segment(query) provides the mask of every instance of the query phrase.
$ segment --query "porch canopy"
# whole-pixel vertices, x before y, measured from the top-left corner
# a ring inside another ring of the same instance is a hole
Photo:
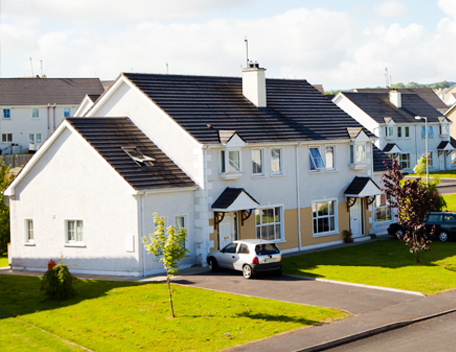
[[[242,188],[233,188],[227,187],[212,205],[211,207],[214,212],[215,217],[214,220],[215,229],[219,223],[223,220],[225,213],[230,212],[242,211],[242,223],[250,217],[252,210],[256,208],[259,204],[251,195]]]
[[[367,197],[367,205],[371,204],[374,200],[376,195],[382,194],[380,187],[369,177],[356,176],[347,188],[344,193],[347,198],[347,209],[354,205],[356,198],[362,198]]]
[[[402,153],[402,150],[396,145],[398,144],[393,143],[389,143],[383,148],[383,152],[386,153],[391,154],[395,154]]]

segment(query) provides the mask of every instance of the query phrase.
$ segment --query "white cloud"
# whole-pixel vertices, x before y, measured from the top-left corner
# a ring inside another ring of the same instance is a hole
[[[438,3],[439,6],[446,14],[454,19],[456,19],[456,1],[452,0],[439,0]]]
[[[374,8],[376,15],[380,18],[388,19],[389,18],[397,18],[406,16],[408,14],[408,10],[406,6],[397,1],[387,1],[377,6],[374,7]]]

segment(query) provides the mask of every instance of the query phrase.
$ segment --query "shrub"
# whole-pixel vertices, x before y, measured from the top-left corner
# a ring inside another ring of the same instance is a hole
[[[73,284],[76,278],[70,274],[67,265],[63,264],[58,264],[44,274],[43,280],[41,286],[41,290],[48,299],[52,299],[65,300],[70,298],[76,295],[76,292],[73,287]]]

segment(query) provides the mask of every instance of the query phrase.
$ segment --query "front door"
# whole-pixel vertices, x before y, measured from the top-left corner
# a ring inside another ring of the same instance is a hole
[[[351,207],[350,208],[350,228],[352,232],[353,237],[359,237],[363,235],[362,224],[363,224],[362,217],[362,198],[356,198],[356,200],[355,204]]]
[[[235,240],[235,225],[236,227],[234,216],[232,213],[225,213],[225,215],[222,222],[219,223],[219,248],[222,249],[227,245]]]
[[[440,170],[446,170],[446,152],[442,152],[439,158],[440,164]]]

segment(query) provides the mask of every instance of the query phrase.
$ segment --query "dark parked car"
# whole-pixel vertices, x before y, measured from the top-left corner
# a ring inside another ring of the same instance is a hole
[[[450,239],[456,238],[456,212],[433,212],[426,215],[424,220],[427,230],[431,231],[433,226],[435,226],[434,238],[438,238],[440,241],[444,242]],[[388,234],[394,237],[401,236],[405,233],[404,227],[396,223],[393,223],[388,228]]]

